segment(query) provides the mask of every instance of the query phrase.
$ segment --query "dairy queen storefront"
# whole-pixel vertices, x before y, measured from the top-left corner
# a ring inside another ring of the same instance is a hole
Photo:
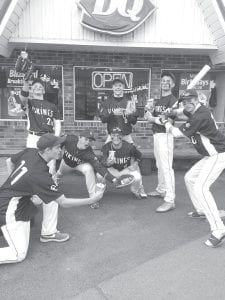
[[[97,138],[97,148],[104,142],[106,133],[105,125],[101,124],[98,117],[98,109],[111,92],[111,85],[114,78],[119,77],[124,78],[126,92],[134,95],[139,113],[139,120],[134,129],[133,135],[136,144],[143,148],[151,148],[152,140],[151,126],[143,119],[143,109],[147,98],[160,98],[160,76],[165,69],[173,72],[176,78],[176,85],[173,92],[178,97],[199,70],[206,64],[213,64],[212,68],[196,87],[202,102],[209,106],[217,122],[223,127],[225,104],[225,26],[224,20],[225,12],[223,0],[173,0],[169,1],[161,0],[47,0],[2,0],[0,6],[0,134],[1,141],[0,152],[20,149],[25,146],[26,130],[26,118],[18,116],[12,109],[12,102],[20,105],[17,97],[23,82],[23,74],[15,72],[14,67],[16,59],[21,50],[26,49],[34,64],[34,78],[40,77],[46,84],[46,99],[57,104],[61,113],[63,132],[79,132],[90,127],[94,131]]]

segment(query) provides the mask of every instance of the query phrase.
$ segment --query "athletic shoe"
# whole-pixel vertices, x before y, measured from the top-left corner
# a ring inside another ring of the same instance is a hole
[[[204,244],[209,247],[214,248],[220,246],[225,238],[225,233],[219,238],[215,237],[211,232],[211,236],[210,237]]]
[[[171,210],[175,209],[175,205],[174,203],[164,202],[163,204],[156,209],[156,212],[162,213],[167,212]]]
[[[188,215],[188,217],[198,219],[206,219],[206,218],[205,214],[201,213],[196,212],[198,211],[192,211],[194,212],[190,212],[186,215]]]
[[[43,235],[40,237],[40,241],[44,243],[49,242],[63,242],[67,241],[70,237],[69,238],[69,234],[65,233],[62,233],[58,231],[57,232],[51,235]]]
[[[165,197],[165,193],[159,193],[156,189],[155,191],[147,193],[148,196],[153,197],[157,197],[164,198]]]
[[[142,184],[139,189],[139,194],[142,199],[143,199],[147,198],[147,194],[144,190],[144,188]]]
[[[90,208],[95,209],[99,209],[100,207],[100,202],[98,201],[96,202],[91,204],[90,207]]]

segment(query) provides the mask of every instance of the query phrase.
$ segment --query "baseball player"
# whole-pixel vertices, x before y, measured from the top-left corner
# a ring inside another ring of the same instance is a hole
[[[78,199],[65,197],[60,187],[55,184],[51,177],[47,164],[50,160],[59,158],[61,150],[60,145],[66,138],[57,137],[52,134],[48,133],[41,136],[37,143],[37,149],[32,148],[28,148],[14,155],[7,161],[8,169],[13,171],[0,189],[0,224],[4,237],[9,245],[4,248],[0,248],[0,264],[9,263],[15,263],[23,261],[27,254],[29,244],[30,228],[30,221],[36,213],[37,209],[34,203],[39,203],[43,200],[47,205],[53,201],[64,207],[69,207],[89,204],[99,200],[102,196],[102,192],[97,192],[90,198]],[[42,236],[43,242],[52,241],[59,241],[57,237],[60,233],[56,231],[55,233],[49,236]],[[69,239],[69,234],[64,234],[64,238]]]
[[[27,108],[28,123],[27,126],[28,131],[27,142],[26,144],[27,148],[37,148],[37,142],[43,134],[48,133],[53,133],[57,136],[59,136],[61,131],[61,126],[60,115],[58,109],[56,105],[45,100],[44,101],[45,87],[43,81],[39,79],[35,79],[32,83],[31,90],[31,97],[29,97],[29,81],[24,79],[24,84],[20,95],[21,101]],[[50,234],[56,231],[58,211],[58,203],[54,201],[47,205],[43,201],[43,214],[45,217],[42,226],[42,232],[45,234]],[[48,163],[51,175],[55,173],[55,160],[53,160]]]
[[[95,194],[96,188],[96,172],[104,178],[111,182],[116,182],[116,178],[108,172],[106,168],[100,163],[91,146],[90,145],[91,141],[95,140],[94,135],[89,131],[87,130],[82,132],[78,136],[71,134],[66,136],[65,142],[63,143],[64,147],[64,154],[58,170],[56,174],[56,179],[57,181],[62,177],[64,173],[71,169],[79,171],[84,175],[88,192],[90,197]],[[90,207],[95,208],[99,208],[99,202],[96,202]]]
[[[143,191],[142,178],[138,164],[141,158],[141,151],[137,150],[135,146],[123,140],[122,132],[120,128],[115,128],[111,130],[111,141],[104,145],[102,149],[103,156],[102,161],[103,165],[107,167],[109,172],[114,176],[118,178],[123,175],[130,175],[134,176],[135,180],[131,185],[131,191],[133,195],[137,198],[147,198],[147,194]],[[113,156],[111,155],[112,151],[114,152]]]
[[[221,219],[214,199],[210,191],[211,186],[225,168],[225,136],[219,131],[216,123],[211,113],[208,108],[200,104],[196,90],[188,90],[181,96],[180,101],[182,101],[184,107],[183,114],[189,119],[179,128],[174,127],[171,123],[166,120],[161,120],[164,124],[167,131],[175,137],[189,137],[196,150],[204,157],[199,161],[185,174],[185,183],[192,202],[196,210],[187,214],[191,217],[200,218],[205,215],[211,227],[211,236],[204,244],[210,247],[215,247],[221,244],[223,239],[225,238],[225,227]]]
[[[100,120],[101,118],[102,123],[107,123],[108,139],[107,137],[106,143],[110,141],[110,135],[113,128],[118,127],[121,129],[123,135],[123,139],[129,143],[133,143],[133,140],[131,136],[132,129],[132,125],[136,125],[138,115],[137,114],[135,107],[128,107],[128,103],[131,103],[131,100],[128,100],[124,95],[124,82],[121,78],[117,78],[113,80],[112,86],[113,90],[113,95],[108,98],[102,105],[99,114]]]
[[[172,90],[175,85],[175,78],[173,74],[169,72],[164,72],[161,77],[161,92],[162,94],[160,99],[156,101],[153,113],[146,112],[145,117],[149,122],[153,123],[152,130],[153,130],[154,150],[154,155],[156,160],[156,164],[158,171],[158,184],[155,191],[148,193],[149,196],[154,197],[160,197],[164,198],[164,203],[156,209],[156,212],[161,213],[167,212],[175,208],[175,186],[174,171],[172,166],[173,160],[173,152],[174,142],[172,134],[167,133],[164,126],[157,122],[159,116],[163,115],[166,111],[168,109],[174,106],[177,102],[176,98],[172,95]]]

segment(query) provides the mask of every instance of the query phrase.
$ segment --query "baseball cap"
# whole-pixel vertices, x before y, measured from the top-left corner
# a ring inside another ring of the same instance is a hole
[[[189,89],[185,91],[180,95],[179,100],[179,102],[182,102],[184,100],[194,98],[192,97],[198,98],[198,94],[196,90],[192,89]]]
[[[37,148],[42,151],[46,149],[47,148],[51,148],[58,145],[62,144],[65,141],[66,137],[67,136],[64,136],[58,137],[53,134],[49,133],[46,133],[41,136],[37,143]]]
[[[175,84],[176,79],[174,74],[168,71],[163,71],[161,75],[161,79],[162,78],[165,76],[166,76],[170,77],[173,81]]]
[[[113,85],[118,82],[124,84],[125,86],[125,81],[121,78],[117,77],[119,78],[114,78],[113,82],[112,80],[112,85]]]
[[[85,137],[91,140],[95,141],[96,140],[94,136],[93,132],[86,130],[81,132],[78,134],[82,137]]]
[[[39,78],[37,78],[32,81],[32,85],[36,84],[34,83],[39,83],[44,87],[45,87],[45,83]]]
[[[118,133],[122,135],[122,130],[118,127],[112,129],[110,134]]]

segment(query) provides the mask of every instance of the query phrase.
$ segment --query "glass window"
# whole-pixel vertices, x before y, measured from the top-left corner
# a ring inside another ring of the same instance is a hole
[[[98,115],[98,111],[102,102],[106,100],[108,96],[112,93],[112,81],[116,78],[122,78],[125,83],[125,92],[130,96],[134,95],[136,101],[136,105],[140,118],[142,118],[144,113],[144,107],[150,94],[150,78],[151,70],[146,68],[114,68],[82,67],[78,66],[74,68],[75,103],[75,111],[74,120],[99,120]]]
[[[199,71],[200,70],[192,70],[194,71],[186,70],[179,70],[165,69],[167,70],[162,70],[162,75],[164,71],[171,72],[175,77],[175,86],[173,89],[173,93],[176,98],[180,98],[179,97],[187,88],[189,84],[195,76]],[[198,83],[194,88],[198,91],[199,98],[201,102],[207,106],[211,106],[209,103],[210,98],[211,94],[213,88],[215,88],[216,74],[215,72],[208,72]]]
[[[24,116],[20,101],[19,94],[23,85],[23,74],[15,71],[14,66],[1,66],[0,69],[0,119],[5,120],[21,120],[26,119],[26,115]],[[51,102],[55,103],[58,107],[61,115],[61,119],[63,120],[63,75],[62,76],[63,70],[62,66],[34,66],[33,79],[41,78],[45,84],[45,92],[44,99]],[[32,81],[29,82],[32,83]]]

